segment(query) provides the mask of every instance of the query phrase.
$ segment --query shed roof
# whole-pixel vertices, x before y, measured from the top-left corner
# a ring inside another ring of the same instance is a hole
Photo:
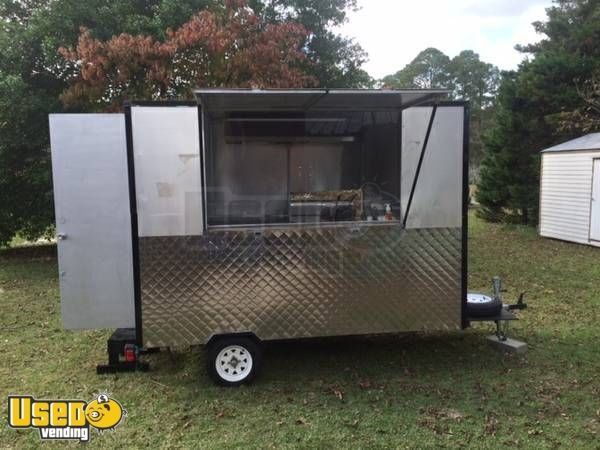
[[[542,150],[542,153],[549,152],[575,151],[600,149],[600,132],[596,133],[591,133],[555,146]]]
[[[443,89],[415,89],[393,90],[358,89],[215,89],[194,89],[197,101],[208,110],[218,111],[229,110],[247,111],[270,110],[349,110],[355,108],[359,110],[389,110],[405,108],[447,96],[450,91]]]

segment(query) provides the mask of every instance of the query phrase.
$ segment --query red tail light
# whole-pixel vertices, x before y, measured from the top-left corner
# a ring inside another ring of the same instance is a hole
[[[130,362],[134,362],[136,359],[135,349],[134,345],[128,344],[124,346],[124,353],[125,361]]]

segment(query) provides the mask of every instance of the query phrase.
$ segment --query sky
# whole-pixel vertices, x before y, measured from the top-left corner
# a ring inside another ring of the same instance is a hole
[[[491,63],[504,70],[515,69],[524,56],[514,49],[515,45],[535,42],[541,39],[531,24],[546,19],[545,9],[551,5],[551,0],[358,0],[359,11],[349,13],[349,21],[341,27],[341,33],[356,40],[369,53],[369,60],[363,67],[372,77],[379,78],[398,71],[411,61],[420,51],[428,47],[435,47],[451,57],[466,49],[471,49],[478,53],[483,61]]]

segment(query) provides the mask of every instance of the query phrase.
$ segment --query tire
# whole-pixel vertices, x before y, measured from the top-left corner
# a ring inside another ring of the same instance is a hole
[[[470,317],[491,317],[499,315],[501,313],[502,303],[499,299],[484,294],[474,293],[468,293],[467,298],[467,315]]]
[[[252,382],[258,373],[262,365],[262,351],[261,346],[252,339],[244,336],[229,336],[225,337],[218,337],[208,344],[206,354],[207,371],[212,380],[219,385],[229,387],[233,387]]]

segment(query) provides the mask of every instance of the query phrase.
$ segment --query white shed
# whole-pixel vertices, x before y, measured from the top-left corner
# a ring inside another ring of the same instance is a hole
[[[541,236],[576,242],[600,247],[600,133],[592,133],[542,151],[540,198],[540,218],[539,231]]]

